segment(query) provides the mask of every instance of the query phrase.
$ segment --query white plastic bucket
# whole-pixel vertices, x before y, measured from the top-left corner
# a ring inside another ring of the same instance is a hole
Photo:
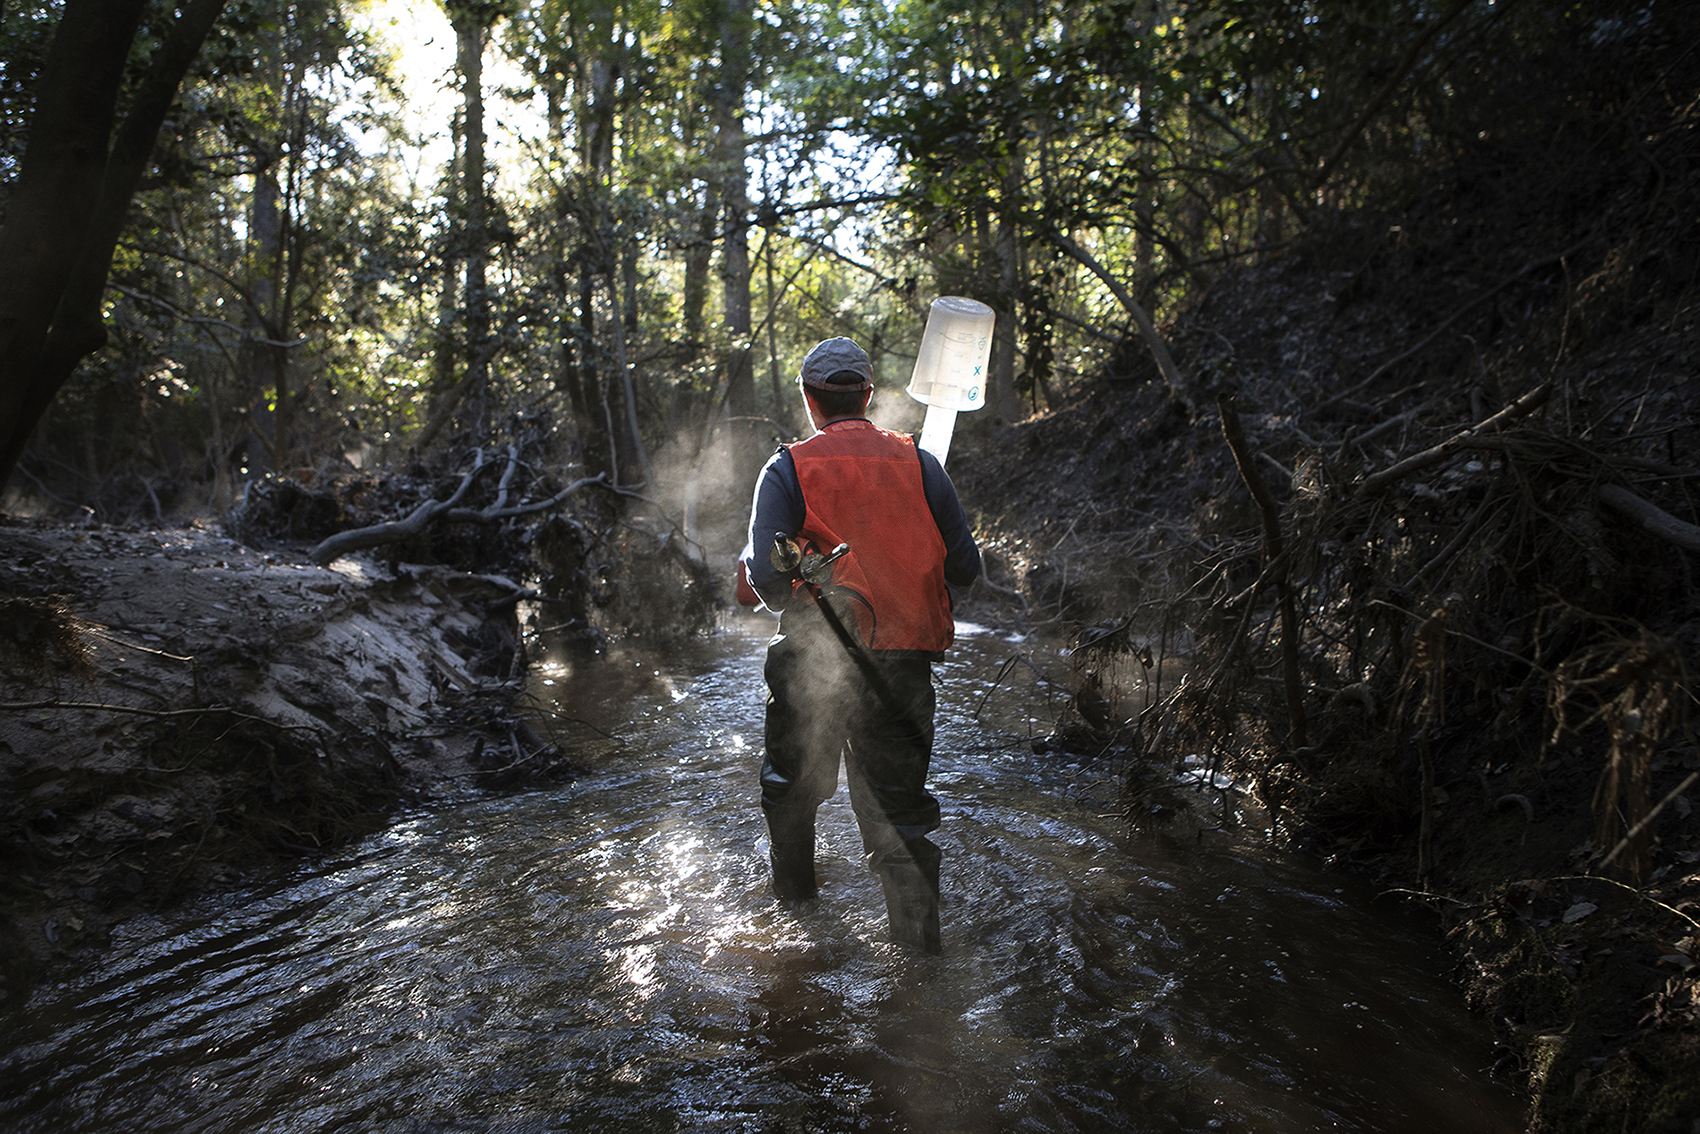
[[[932,303],[908,391],[909,395],[929,407],[918,444],[943,463],[947,454],[957,412],[977,410],[985,404],[987,371],[995,316],[990,306],[964,296],[940,296]]]

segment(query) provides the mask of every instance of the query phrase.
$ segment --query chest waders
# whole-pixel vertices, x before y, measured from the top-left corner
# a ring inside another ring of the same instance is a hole
[[[866,762],[874,753],[858,753],[852,743],[848,761],[852,799],[870,866],[880,876],[893,941],[933,954],[940,952],[939,903],[941,852],[923,833],[936,824],[936,800],[933,815],[914,837],[908,837],[884,814],[874,815],[868,799],[881,794],[870,785]],[[920,739],[924,746],[920,779],[924,777],[926,752],[930,752],[932,710],[929,662],[919,662],[929,695],[922,704],[906,703],[894,688],[884,669],[834,607],[831,565],[850,550],[842,543],[830,553],[803,552],[795,540],[777,532],[769,559],[775,570],[799,580],[876,702],[880,715],[900,734]],[[786,901],[811,900],[817,893],[814,865],[814,810],[832,788],[791,785],[802,789],[802,800],[788,798],[783,805],[769,805],[768,769],[764,767],[764,810],[768,821],[773,887],[776,897]],[[768,681],[776,696],[790,702],[799,675],[771,673]],[[775,748],[774,706],[770,704],[769,761]],[[837,750],[830,763],[836,780]]]

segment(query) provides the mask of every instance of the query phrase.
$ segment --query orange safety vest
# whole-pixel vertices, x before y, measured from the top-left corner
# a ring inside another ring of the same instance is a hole
[[[851,591],[857,626],[864,642],[872,649],[940,652],[954,640],[950,598],[944,577],[945,545],[926,500],[917,448],[911,437],[877,428],[866,420],[849,419],[831,423],[814,437],[790,446],[805,504],[805,520],[799,537],[826,553],[846,542],[851,551],[833,565],[835,586]]]

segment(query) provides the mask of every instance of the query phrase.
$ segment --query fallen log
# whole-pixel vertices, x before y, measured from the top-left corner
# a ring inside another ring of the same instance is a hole
[[[494,505],[483,510],[462,508],[449,509],[442,519],[449,523],[487,523],[546,510],[556,506],[581,488],[606,482],[606,473],[601,473],[591,477],[579,478],[549,498],[508,507]]]
[[[446,500],[429,500],[419,505],[406,518],[339,532],[323,540],[309,552],[309,558],[317,565],[324,566],[351,552],[402,542],[419,534],[434,523],[488,523],[547,510],[556,506],[579,489],[605,481],[606,474],[578,479],[546,499],[508,505],[511,483],[519,464],[518,446],[510,446],[495,502],[482,509],[459,507],[460,503],[480,473],[494,462],[484,458],[481,451],[475,454],[475,465],[464,477],[454,493]]]
[[[403,541],[421,532],[440,514],[459,504],[480,472],[488,465],[481,451],[476,452],[474,465],[448,500],[440,501],[434,499],[425,501],[404,519],[337,533],[322,541],[309,552],[309,557],[316,565],[325,566],[336,559],[354,551]]]
[[[1604,485],[1598,489],[1597,495],[1601,502],[1639,523],[1647,530],[1687,550],[1700,552],[1700,527],[1686,522],[1664,511],[1654,504],[1618,485]]]

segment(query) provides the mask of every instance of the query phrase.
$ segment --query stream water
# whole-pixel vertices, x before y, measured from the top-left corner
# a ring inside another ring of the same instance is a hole
[[[1049,728],[1057,655],[989,633],[969,632],[940,669],[940,740],[931,783],[944,804],[944,955],[929,958],[888,945],[877,878],[865,872],[843,788],[821,811],[820,902],[792,911],[771,901],[754,782],[761,732],[762,623],[749,622],[665,659],[628,651],[591,664],[545,668],[534,683],[548,723],[588,752],[589,773],[561,788],[419,812],[283,881],[123,924],[99,969],[38,991],[0,1039],[0,1129],[12,1131],[1312,1131],[1511,1132],[1522,1128],[1522,1106],[1479,1071],[1490,1058],[1481,1026],[1468,1016],[1432,941],[1372,892],[1227,831],[1184,842],[1134,835],[1116,814],[1113,767],[1032,750],[1028,738]]]

